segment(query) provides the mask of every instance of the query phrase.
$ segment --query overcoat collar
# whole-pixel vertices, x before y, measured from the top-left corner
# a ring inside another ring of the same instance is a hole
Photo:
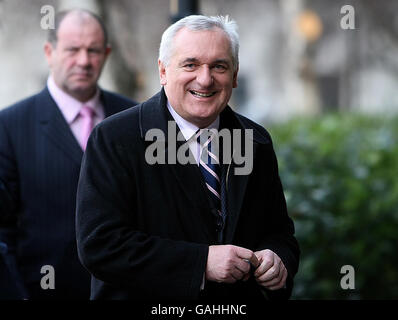
[[[140,105],[140,129],[141,137],[145,138],[146,133],[151,129],[157,128],[167,133],[167,121],[174,121],[167,109],[167,99],[163,87],[160,92],[159,92],[148,100]],[[253,129],[253,142],[261,144],[267,144],[271,142],[268,139],[259,133],[258,130],[249,124],[249,121],[244,121],[242,117],[238,117],[234,111],[227,105],[220,115],[222,124],[230,126],[230,129],[236,128],[237,129]],[[232,125],[227,123],[228,122],[232,123]]]

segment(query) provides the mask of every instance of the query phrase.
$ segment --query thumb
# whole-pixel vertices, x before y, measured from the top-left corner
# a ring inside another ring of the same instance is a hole
[[[253,252],[251,256],[249,257],[251,258],[245,259],[248,263],[249,263],[255,268],[257,268],[260,264],[260,263],[257,257]]]
[[[254,252],[254,254],[256,257],[258,261],[258,265],[259,265],[263,262],[263,258],[262,251],[258,251]]]

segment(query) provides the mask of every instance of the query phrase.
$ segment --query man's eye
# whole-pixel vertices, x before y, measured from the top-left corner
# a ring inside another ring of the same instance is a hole
[[[215,69],[218,71],[224,71],[228,68],[226,66],[219,64],[218,64],[214,66],[214,70]]]
[[[193,63],[189,64],[185,64],[184,67],[184,68],[189,69],[193,69],[195,66],[195,64],[191,64]]]
[[[78,51],[80,49],[76,48],[67,48],[66,51],[69,52],[73,53]]]
[[[88,48],[88,53],[91,54],[99,54],[101,53],[101,49],[93,48],[89,49]]]

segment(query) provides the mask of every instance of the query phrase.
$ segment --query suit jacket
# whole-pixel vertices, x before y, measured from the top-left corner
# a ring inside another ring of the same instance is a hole
[[[220,244],[218,237],[219,228],[216,224],[203,178],[197,164],[148,164],[144,155],[151,141],[145,141],[145,136],[148,131],[155,128],[167,133],[167,122],[172,120],[166,106],[166,97],[163,90],[152,98],[136,107],[120,113],[107,119],[97,126],[90,137],[82,165],[77,197],[77,238],[79,258],[93,276],[91,299],[185,300],[206,299],[239,300],[264,298],[263,290],[251,276],[249,281],[232,284],[206,283],[204,292],[200,290],[206,265],[209,245]],[[271,140],[265,129],[226,107],[219,117],[223,127],[253,129],[254,157],[253,172],[249,175],[235,175],[234,170],[238,165],[232,160],[226,181],[227,216],[222,243],[242,246],[252,250],[271,249],[281,257],[289,273],[288,287],[269,294],[269,298],[289,298],[292,286],[292,280],[298,268],[299,248],[294,235],[294,226],[288,215]],[[166,159],[171,148],[166,134]]]
[[[15,264],[15,260],[8,252],[8,247],[6,243],[0,242],[0,279],[1,281],[0,300],[22,300],[25,296],[25,290],[23,285],[23,281],[19,277],[19,273],[17,272],[17,268]]]
[[[75,204],[77,185],[83,152],[59,109],[50,95],[46,87],[43,91],[0,112],[0,240],[7,244],[11,264],[18,266],[18,276],[14,280],[22,279],[24,290],[22,294],[25,298],[37,299],[56,298],[89,299],[90,279],[89,274],[80,263],[77,256],[75,236]],[[119,95],[101,90],[101,98],[106,117],[135,105],[133,101]],[[41,268],[47,265],[53,266],[55,273],[55,289],[43,290],[40,283],[43,277],[52,277],[50,273]]]

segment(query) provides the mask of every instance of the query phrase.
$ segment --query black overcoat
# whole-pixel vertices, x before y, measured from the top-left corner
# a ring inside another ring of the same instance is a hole
[[[253,279],[233,284],[206,283],[204,292],[200,290],[206,265],[209,245],[220,243],[217,238],[218,227],[215,223],[204,182],[197,164],[149,164],[145,156],[147,149],[153,142],[144,139],[150,129],[159,129],[165,133],[166,158],[172,149],[168,141],[167,125],[172,118],[166,107],[167,99],[163,90],[146,102],[109,118],[97,126],[90,137],[82,165],[77,197],[77,236],[79,256],[82,262],[93,275],[91,299],[133,299],[156,300],[226,299],[230,301],[263,297],[261,288]],[[228,105],[219,116],[223,127],[253,130],[254,156],[252,173],[248,175],[236,175],[234,170],[237,165],[232,160],[225,181],[226,185],[227,215],[222,243],[240,246],[253,250],[272,249],[282,260],[290,273],[287,288],[270,293],[268,297],[289,297],[292,286],[292,279],[298,269],[299,249],[294,234],[294,225],[287,213],[285,200],[278,172],[277,163],[270,136],[265,129],[235,112]]]

